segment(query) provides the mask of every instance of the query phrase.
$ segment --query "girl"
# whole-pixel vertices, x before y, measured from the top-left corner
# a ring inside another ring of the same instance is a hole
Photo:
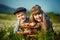
[[[41,9],[42,8],[38,5],[34,5],[36,6],[32,7],[31,12],[30,21],[32,24],[31,25],[35,24],[36,23],[41,23],[39,24],[44,31],[48,30],[47,29],[46,25],[47,27],[46,22],[46,20],[45,15]]]
[[[30,25],[35,26],[33,27],[37,27],[37,31],[41,30],[41,29],[45,32],[49,32],[50,28],[53,33],[53,31],[52,24],[50,20],[49,16],[48,16],[42,11],[40,6],[38,5],[34,5],[36,6],[32,7],[31,11],[30,20]],[[33,28],[32,32],[34,30]],[[43,32],[39,33],[42,34],[42,33]],[[49,35],[51,33],[50,31]],[[34,32],[36,32],[35,30]],[[42,37],[42,39],[43,39],[43,38]],[[51,37],[51,39],[52,39],[52,38]],[[45,40],[45,39],[44,38],[44,40]]]

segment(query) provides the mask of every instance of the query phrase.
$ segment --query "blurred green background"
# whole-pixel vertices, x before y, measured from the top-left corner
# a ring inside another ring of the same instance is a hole
[[[27,8],[27,10],[31,10],[32,7],[33,7],[34,5],[37,5],[37,4],[40,5],[42,10],[43,10],[47,15],[50,16],[50,19],[51,19],[53,26],[54,31],[56,34],[54,35],[55,39],[51,39],[51,37],[53,38],[53,36],[51,36],[54,33],[48,32],[48,34],[45,34],[45,36],[43,35],[40,37],[40,35],[38,35],[39,37],[38,37],[38,40],[60,40],[60,0],[0,0],[0,40],[21,40],[23,37],[22,35],[15,35],[13,34],[14,25],[16,23],[16,18],[15,15],[13,15],[13,13],[16,10],[16,8],[18,8],[18,7],[24,7]],[[27,15],[28,14],[28,16],[30,15],[30,11],[28,11]],[[47,36],[47,39],[46,39],[46,36]],[[39,33],[38,33],[39,34]],[[50,34],[49,34],[50,33]],[[44,37],[43,36],[44,36]],[[45,38],[44,37],[45,37]]]
[[[0,40],[9,40],[9,36],[11,39],[12,40],[22,40],[18,38],[20,38],[21,37],[13,34],[14,25],[16,22],[16,18],[14,14],[13,16],[13,13],[0,12]],[[57,14],[53,12],[47,12],[49,13],[45,13],[49,16],[50,16],[51,22],[52,20],[54,32],[56,32],[57,36],[57,38],[56,36],[57,40],[59,40],[60,36],[60,14]],[[27,14],[30,15],[30,14],[29,10]]]

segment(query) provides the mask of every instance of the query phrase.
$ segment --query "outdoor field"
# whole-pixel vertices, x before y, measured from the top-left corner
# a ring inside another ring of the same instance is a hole
[[[18,36],[13,34],[14,24],[16,23],[16,19],[15,15],[8,13],[0,13],[0,40],[5,40],[9,39],[10,36],[11,40],[21,40],[21,38],[18,34]],[[56,39],[59,40],[60,36],[60,15],[56,14],[55,14],[52,12],[51,12],[46,15],[49,15],[52,21],[53,25],[54,33],[55,31],[57,35]],[[48,37],[49,37],[49,36],[48,35]],[[39,40],[40,40],[40,39],[39,38]]]

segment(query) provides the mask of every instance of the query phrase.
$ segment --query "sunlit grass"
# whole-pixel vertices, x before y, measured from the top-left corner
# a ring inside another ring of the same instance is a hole
[[[17,35],[16,34],[14,35],[13,30],[14,30],[14,25],[16,21],[16,19],[14,15],[10,15],[10,14],[2,14],[2,13],[0,14],[0,40],[8,40],[8,39],[11,39],[11,40],[21,40],[21,36],[23,38],[23,36],[22,35]],[[59,40],[60,37],[60,23],[55,23],[53,22],[53,28],[55,33],[56,32],[57,33],[57,37],[56,38],[57,40]],[[46,34],[45,34],[45,36],[44,35],[43,36],[40,36],[38,35],[38,40],[45,40],[45,38],[47,36],[47,40],[48,40],[48,38],[51,37]],[[48,33],[50,33],[48,32]],[[43,31],[42,32],[43,32]],[[39,33],[38,34],[39,34]],[[53,33],[52,33],[53,34]],[[53,40],[54,40],[54,39]]]

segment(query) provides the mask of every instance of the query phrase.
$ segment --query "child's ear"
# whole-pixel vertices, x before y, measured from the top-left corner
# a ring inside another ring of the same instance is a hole
[[[14,15],[17,16],[17,14]]]
[[[16,13],[15,16],[16,17],[17,17]]]

